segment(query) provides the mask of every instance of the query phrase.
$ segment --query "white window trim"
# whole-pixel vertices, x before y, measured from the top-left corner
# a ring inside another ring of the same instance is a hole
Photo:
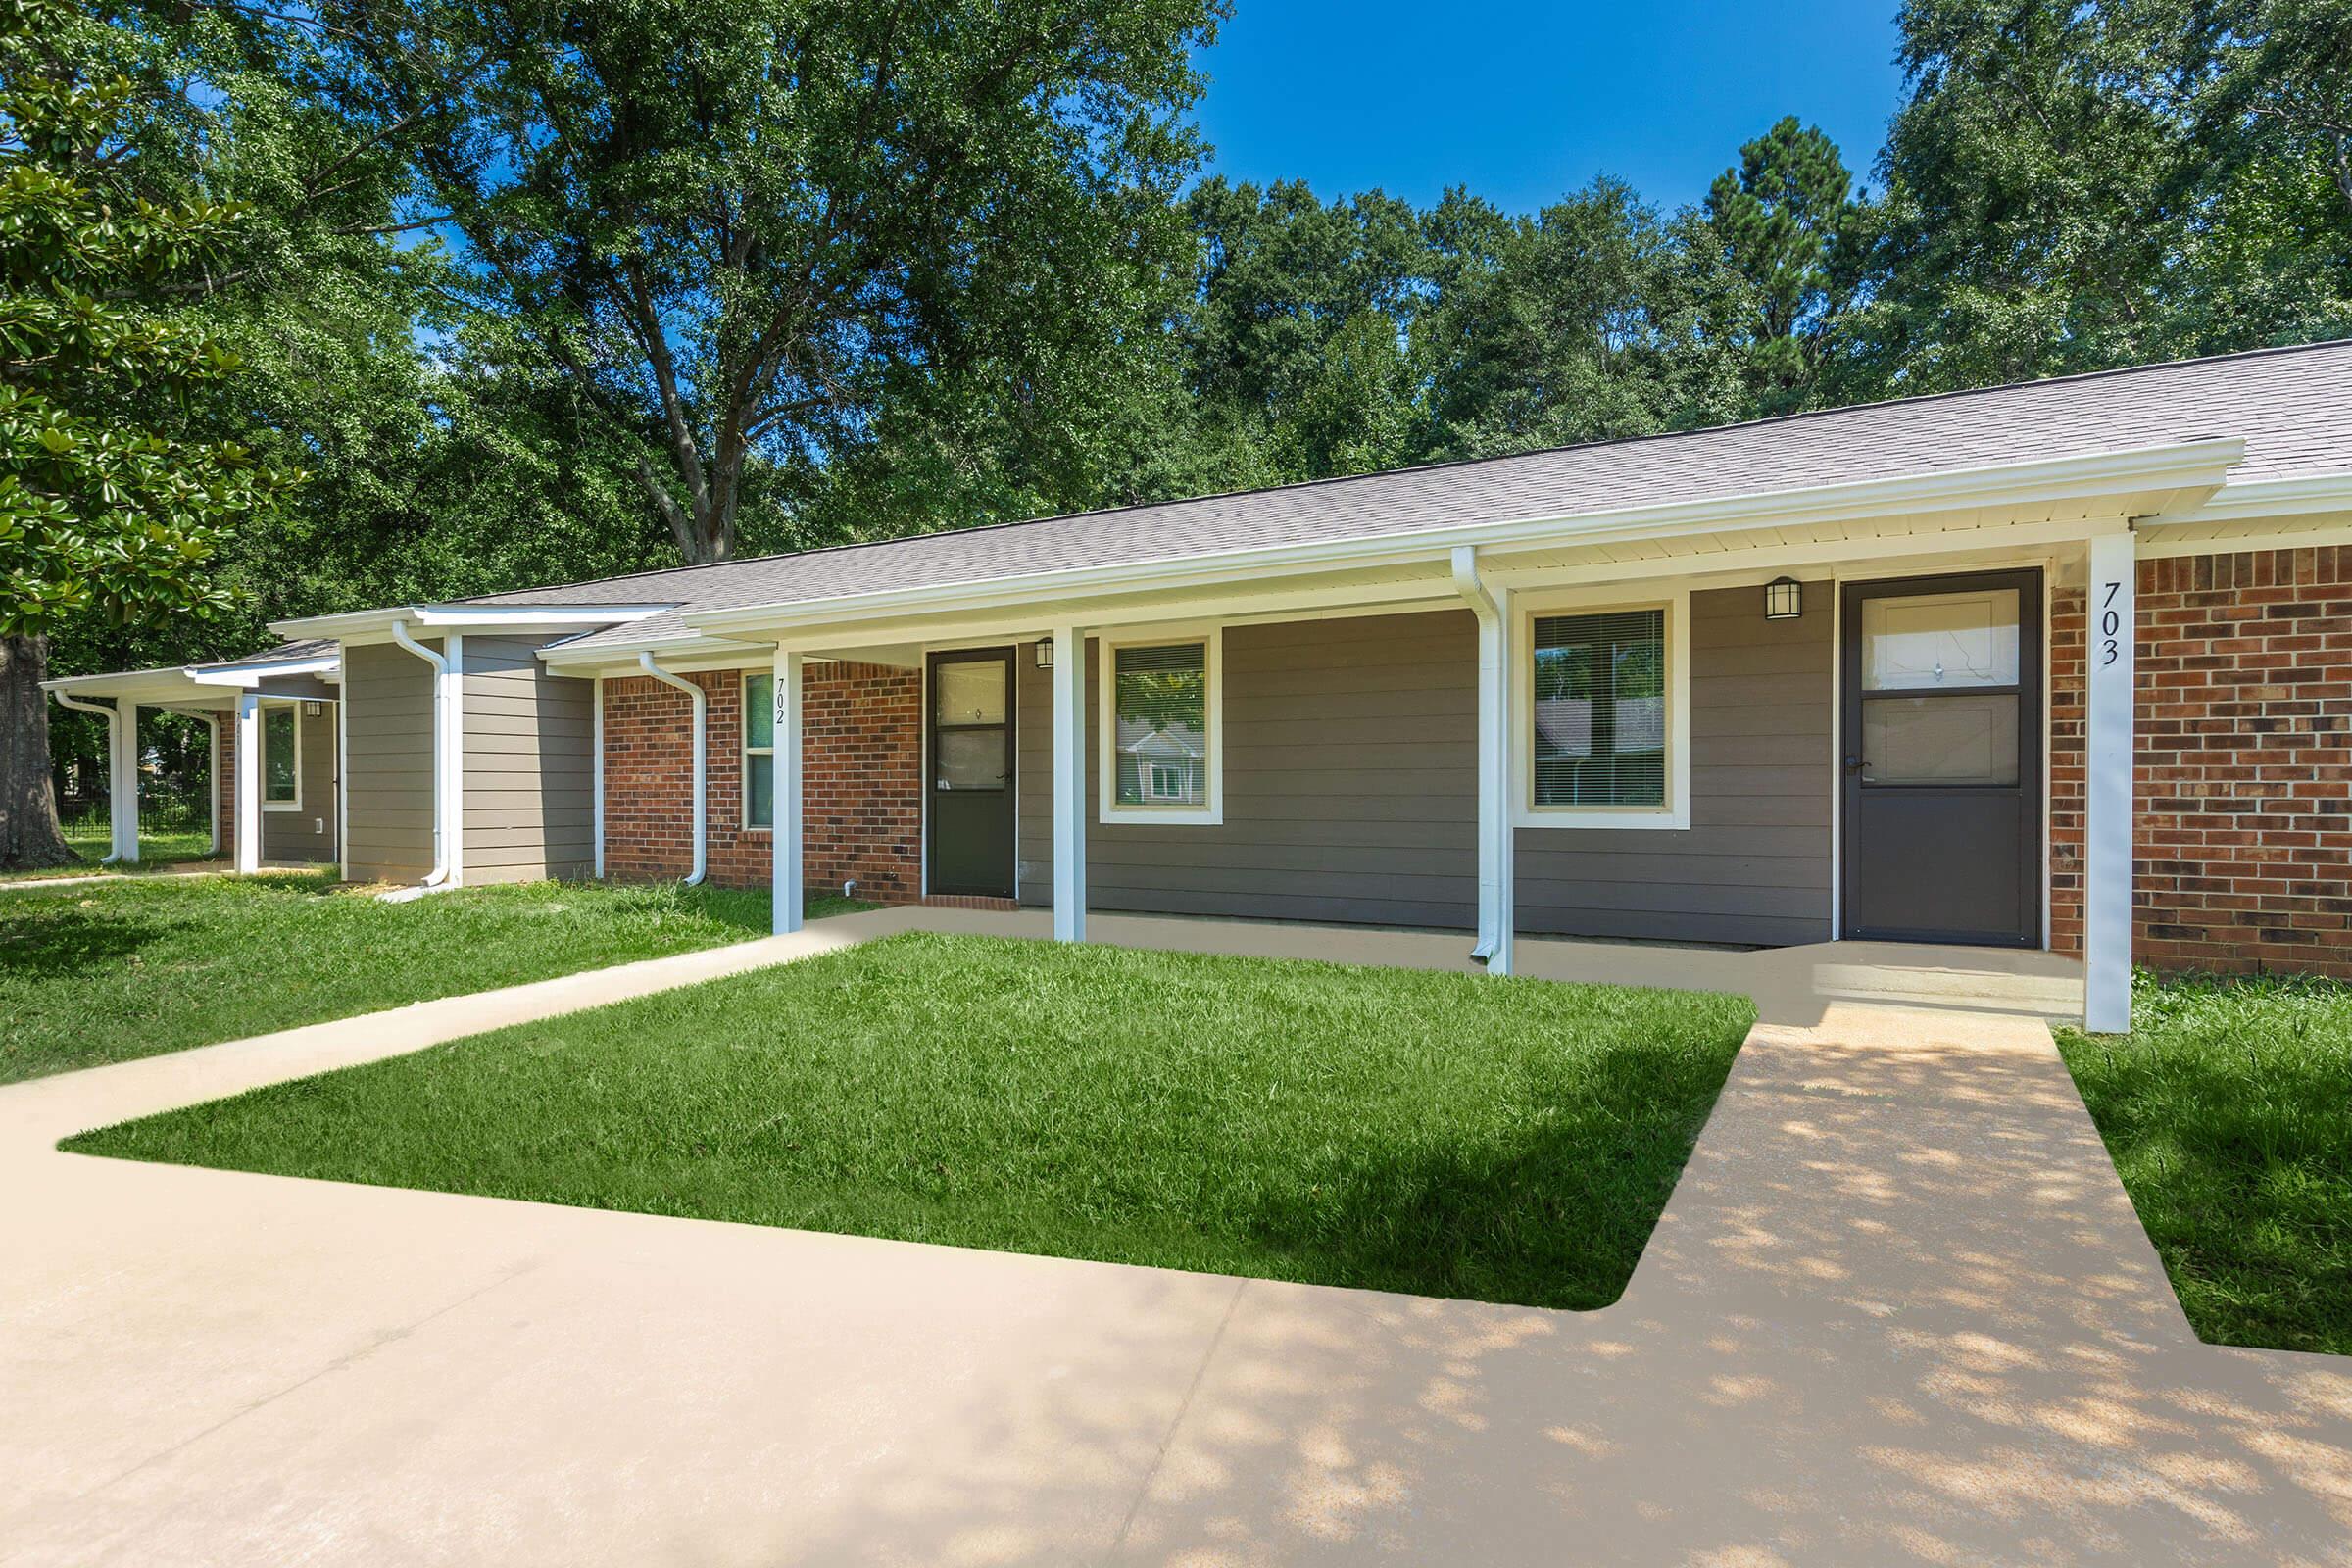
[[[1222,825],[1225,741],[1222,707],[1222,626],[1212,625],[1178,628],[1122,628],[1122,635],[1097,635],[1099,819],[1102,824],[1145,823],[1171,825]],[[1115,651],[1121,648],[1168,646],[1186,643],[1203,643],[1207,726],[1206,807],[1173,808],[1116,802]]]
[[[753,747],[749,740],[752,706],[749,691],[752,680],[764,677],[773,680],[772,671],[759,668],[744,668],[739,671],[739,756],[738,782],[740,830],[747,834],[770,834],[774,824],[759,824],[750,817],[750,759],[755,756],[775,757],[771,731],[771,745],[764,748]],[[774,693],[771,685],[771,708]]]
[[[1686,831],[1690,825],[1690,592],[1680,587],[1661,594],[1628,596],[1622,585],[1611,591],[1522,592],[1514,595],[1513,684],[1513,825],[1534,828]],[[1543,806],[1535,802],[1534,751],[1535,622],[1538,617],[1568,613],[1587,614],[1657,609],[1665,612],[1667,745],[1664,805],[1652,808]]]
[[[271,699],[262,702],[262,721],[258,728],[261,755],[255,759],[256,776],[264,812],[296,813],[303,808],[303,771],[302,700]],[[293,724],[294,795],[290,801],[271,802],[268,797],[267,760],[269,719],[271,713],[279,710],[290,712]]]

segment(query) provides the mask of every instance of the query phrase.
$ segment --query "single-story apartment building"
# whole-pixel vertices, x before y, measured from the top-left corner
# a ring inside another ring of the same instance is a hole
[[[1863,938],[2046,949],[2084,957],[2089,1022],[2127,1022],[2131,964],[2352,970],[2352,340],[2165,365],[435,604],[401,605],[277,623],[286,645],[223,663],[54,680],[60,701],[107,709],[120,731],[147,705],[232,719],[220,756],[220,843],[243,869],[283,858],[338,860],[348,877],[429,889],[534,877],[700,878],[773,887],[777,929],[797,926],[806,887],[853,885],[862,898],[1051,906],[1057,936],[1083,938],[1090,908],[1465,929],[1492,970],[1508,972],[1518,932],[1766,946]]]

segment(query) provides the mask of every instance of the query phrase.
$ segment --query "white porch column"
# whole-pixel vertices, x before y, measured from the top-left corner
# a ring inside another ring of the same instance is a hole
[[[2134,774],[2134,681],[2136,536],[2127,531],[2093,537],[2089,554],[2085,766],[2084,900],[2085,1029],[2097,1032],[2122,1032],[2130,1029],[2132,927]]]
[[[221,837],[220,774],[221,755],[220,720],[218,714],[209,712],[200,715],[208,730],[209,760],[208,779],[208,819],[210,839],[207,855],[217,857],[220,849]]]
[[[116,791],[112,808],[115,848],[120,863],[134,864],[139,863],[139,776],[138,705],[126,700],[119,700],[117,720],[121,733],[112,750]]]
[[[260,858],[263,750],[260,695],[248,690],[237,695],[235,745],[236,820],[234,838],[235,869],[243,875],[259,870]]]
[[[771,884],[772,892],[771,931],[780,936],[802,928],[805,900],[804,846],[804,789],[803,655],[778,647],[773,669],[773,726],[774,785]]]
[[[592,737],[593,804],[592,808],[593,877],[600,881],[605,878],[606,858],[606,798],[604,734],[605,677],[600,674],[593,679]]]
[[[1054,939],[1075,943],[1086,939],[1086,869],[1087,763],[1085,703],[1087,688],[1086,636],[1080,628],[1063,625],[1053,630],[1053,910]]]

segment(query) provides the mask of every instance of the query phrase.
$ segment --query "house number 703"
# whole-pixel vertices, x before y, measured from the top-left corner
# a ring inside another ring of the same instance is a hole
[[[2121,621],[2120,612],[2114,607],[2122,586],[2121,581],[2110,581],[2104,584],[2100,601],[2102,609],[2099,624],[2099,632],[2102,667],[2114,665],[2120,658],[2120,641]]]

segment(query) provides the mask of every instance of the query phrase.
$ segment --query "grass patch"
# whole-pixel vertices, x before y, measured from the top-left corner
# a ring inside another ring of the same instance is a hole
[[[2058,1044],[2193,1326],[2209,1343],[2352,1354],[2352,985],[2306,978],[2142,978],[2134,987],[2134,1030],[2126,1038],[2060,1030]]]
[[[64,1147],[102,1154],[1554,1307],[1597,1308],[1620,1295],[1755,1015],[1745,998],[937,935],[907,935],[786,966],[492,1034],[79,1136]]]
[[[288,872],[242,878],[157,880],[132,877],[50,891],[23,888],[0,900],[0,1083],[150,1055],[378,1009],[766,935],[769,923],[766,892],[546,883],[456,891],[395,906],[333,883],[326,873]],[[859,906],[832,899],[811,902],[813,914]]]
[[[110,829],[104,819],[85,819],[64,824],[65,843],[82,858],[80,861],[55,867],[0,872],[0,884],[100,874],[130,875],[218,858],[212,854],[209,829],[147,831],[140,833],[140,862],[135,866],[102,866],[97,862],[111,851]]]

